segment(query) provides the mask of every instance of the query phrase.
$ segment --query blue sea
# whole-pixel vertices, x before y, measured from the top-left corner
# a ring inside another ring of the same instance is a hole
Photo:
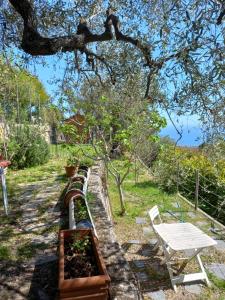
[[[189,146],[196,147],[203,143],[203,136],[201,130],[201,124],[199,121],[197,116],[185,116],[179,117],[178,121],[176,115],[174,115],[174,119],[175,125],[177,128],[182,134],[182,138],[178,141],[178,145],[183,146]],[[176,141],[178,140],[180,136],[179,135],[170,120],[167,119],[167,127],[161,130],[160,135],[161,136],[167,136]]]

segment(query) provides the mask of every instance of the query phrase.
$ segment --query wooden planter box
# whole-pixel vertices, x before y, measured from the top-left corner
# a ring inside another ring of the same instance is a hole
[[[94,235],[93,230],[89,229],[79,229],[75,230],[61,230],[59,234],[59,295],[59,299],[72,300],[105,300],[109,298],[109,291],[110,279],[107,273],[106,268],[98,247],[98,243],[97,239]],[[64,279],[64,240],[68,239],[74,232],[80,232],[81,236],[85,236],[90,235],[93,249],[93,257],[94,255],[98,266],[99,275],[95,276],[79,278],[69,279]]]

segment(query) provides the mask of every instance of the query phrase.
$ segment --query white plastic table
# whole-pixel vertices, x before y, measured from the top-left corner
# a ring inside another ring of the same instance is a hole
[[[201,260],[199,253],[205,248],[216,245],[216,241],[204,233],[197,227],[190,223],[176,223],[170,224],[162,223],[158,225],[153,225],[156,234],[163,249],[165,255],[165,259],[162,263],[166,263],[169,273],[172,285],[175,291],[177,290],[176,284],[194,281],[199,280],[205,280],[208,286],[210,283]],[[179,258],[185,260],[178,271],[176,276],[173,275],[172,263],[172,259],[176,252],[181,252],[189,250],[193,253],[187,258]],[[188,274],[180,274],[184,269],[190,260],[196,256],[201,272]]]

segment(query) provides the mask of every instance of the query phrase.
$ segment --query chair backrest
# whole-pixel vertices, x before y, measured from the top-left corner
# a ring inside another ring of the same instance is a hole
[[[150,218],[151,224],[154,228],[154,222],[155,218],[159,217],[158,218],[161,224],[162,222],[159,212],[158,207],[158,206],[156,205],[148,211],[149,216]]]

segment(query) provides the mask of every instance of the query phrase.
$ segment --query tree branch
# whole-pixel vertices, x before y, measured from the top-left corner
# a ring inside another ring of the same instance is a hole
[[[76,49],[86,53],[87,57],[91,55],[102,62],[106,67],[111,76],[111,80],[115,83],[115,77],[110,66],[107,63],[104,58],[93,53],[87,49],[86,45],[90,43],[108,41],[112,40],[114,37],[119,41],[132,44],[140,50],[145,59],[146,63],[145,65],[150,69],[145,97],[148,98],[150,83],[153,75],[157,73],[167,61],[175,58],[179,58],[184,51],[190,51],[193,47],[193,45],[180,50],[180,51],[165,58],[157,60],[153,60],[151,57],[151,50],[149,45],[138,39],[136,39],[124,34],[120,30],[120,25],[119,18],[113,14],[111,7],[106,12],[107,17],[104,25],[105,29],[102,34],[93,34],[88,27],[86,21],[81,17],[76,33],[72,35],[53,37],[43,37],[38,31],[38,27],[36,15],[32,5],[32,1],[26,0],[8,0],[22,18],[24,23],[23,34],[21,45],[22,49],[33,56],[46,55],[53,55],[59,52],[74,52]],[[114,27],[115,37],[112,28],[113,30]]]

